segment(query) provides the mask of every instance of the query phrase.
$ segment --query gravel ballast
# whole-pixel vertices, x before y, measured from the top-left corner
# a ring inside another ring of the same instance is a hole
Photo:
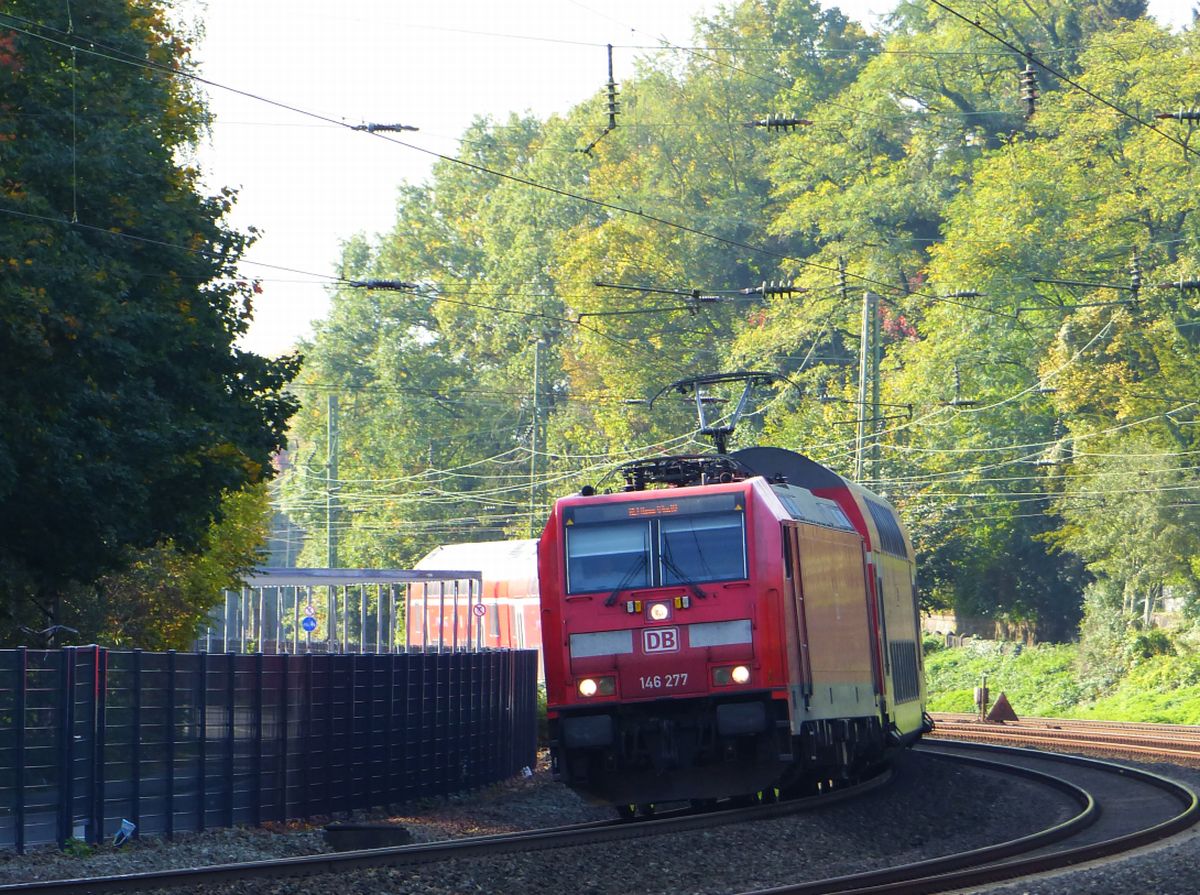
[[[906,753],[898,759],[896,780],[881,790],[847,802],[776,820],[519,855],[455,860],[417,867],[376,869],[339,874],[335,885],[339,895],[398,893],[525,893],[538,890],[586,895],[628,895],[632,893],[700,893],[721,895],[897,865],[1012,838],[1059,822],[1076,810],[1061,796],[1020,778],[998,779],[986,772],[917,753]],[[0,854],[0,883],[102,875],[305,854],[328,850],[321,828],[293,825],[291,829],[237,829],[179,836],[173,843],[145,839],[118,851],[105,845],[86,857],[70,857],[48,849],[25,856]],[[475,794],[405,806],[393,814],[376,812],[353,819],[389,819],[406,827],[418,842],[611,818],[611,809],[589,805],[552,780],[544,764],[529,778],[518,778]],[[1194,893],[1200,846],[1193,842],[1098,870],[1097,882],[1082,882],[1084,871],[993,890],[1005,893]],[[328,877],[242,883],[210,887],[211,892],[329,894]],[[1200,774],[1159,765],[1151,768],[1197,786]],[[1149,865],[1123,875],[1121,866],[1139,862]]]

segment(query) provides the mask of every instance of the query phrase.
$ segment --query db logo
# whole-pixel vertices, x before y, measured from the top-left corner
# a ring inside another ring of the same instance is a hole
[[[649,628],[643,630],[643,653],[673,652],[679,650],[678,628],[673,627],[669,628]]]

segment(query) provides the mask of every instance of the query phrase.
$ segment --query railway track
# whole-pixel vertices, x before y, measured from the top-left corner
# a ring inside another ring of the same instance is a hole
[[[410,866],[460,858],[471,858],[618,841],[668,833],[675,833],[783,816],[820,808],[862,795],[888,783],[890,772],[862,783],[807,798],[713,811],[676,810],[637,820],[611,820],[394,847],[368,849],[202,867],[182,868],[85,879],[60,879],[0,886],[0,895],[100,895],[167,889],[181,891],[204,885],[344,873],[373,868]]]
[[[745,895],[814,895],[828,893],[912,895],[1003,881],[1115,854],[1166,838],[1196,823],[1200,816],[1196,796],[1190,789],[1155,775],[1086,758],[979,744],[939,742],[917,747],[938,761],[968,763],[1002,774],[1023,776],[1065,795],[1077,806],[1072,817],[1039,832],[969,851],[896,867],[778,887]],[[701,814],[684,812],[636,822],[602,822],[417,845],[82,880],[59,880],[0,887],[0,895],[66,893],[76,895],[168,889],[180,891],[204,885],[332,874],[344,874],[369,868],[427,863],[456,858],[542,850],[710,828],[722,824],[750,822],[828,805],[832,798],[850,799],[882,784],[880,780],[817,798]]]
[[[935,729],[926,739],[933,740],[945,738],[1043,748],[1055,751],[1073,751],[1123,758],[1166,761],[1189,766],[1200,766],[1200,726],[1167,725],[1044,718],[1029,718],[1001,723],[981,722],[975,715],[942,713],[934,715]]]

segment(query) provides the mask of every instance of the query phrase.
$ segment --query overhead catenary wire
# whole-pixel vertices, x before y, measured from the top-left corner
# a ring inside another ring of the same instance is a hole
[[[967,17],[940,0],[929,0],[930,3],[972,26],[1044,71],[1135,123],[1182,147],[1185,153],[1200,154],[1186,142],[1177,138],[1144,119],[1111,101],[1088,89],[1066,74],[1043,61],[1027,49],[1021,49],[1005,38],[984,26],[979,20]]]
[[[1008,398],[1008,400],[1015,400],[1015,396],[1013,397]],[[700,233],[702,234],[701,230],[695,230],[696,233]],[[999,405],[997,404],[992,404],[991,408],[992,407],[995,407]],[[669,222],[663,221],[665,222],[663,223],[671,223]],[[298,272],[302,272],[300,271],[295,271]],[[497,172],[493,172],[491,173],[495,173]],[[810,349],[810,353],[811,355],[811,351]],[[1002,403],[1004,402],[999,402]],[[422,151],[424,151],[423,149]],[[782,257],[781,255],[780,257]],[[269,264],[268,266],[270,266]],[[503,174],[502,175],[503,177]],[[631,213],[632,215],[632,212]]]
[[[827,272],[836,272],[835,268],[707,231],[690,225],[548,184],[541,183],[520,175],[498,170],[479,163],[449,155],[393,137],[385,132],[366,133],[361,132],[367,138],[380,139],[455,165],[620,214],[628,215],[739,249]],[[80,51],[128,65],[144,68],[169,77],[183,77],[217,89],[223,90],[297,114],[354,131],[355,125],[287,103],[217,82],[194,73],[157,64],[146,59],[127,56],[123,52],[83,37],[65,41],[19,28],[13,29],[25,35],[67,48],[75,47]],[[905,292],[897,286],[854,273],[848,273],[858,282],[889,292]],[[1000,316],[1011,316],[986,308],[973,306],[918,292],[907,293],[933,301],[945,301],[985,313]],[[15,16],[7,17],[61,34],[57,29]],[[96,48],[108,49],[108,54]]]

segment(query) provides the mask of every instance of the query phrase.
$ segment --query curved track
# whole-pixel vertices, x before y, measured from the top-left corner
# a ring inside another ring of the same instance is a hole
[[[1020,775],[1067,794],[1078,806],[1074,817],[1038,833],[967,852],[877,871],[762,890],[750,895],[815,895],[819,893],[926,893],[1002,881],[1112,855],[1173,835],[1200,820],[1200,807],[1192,790],[1159,776],[1090,759],[978,744],[940,742],[917,747],[941,760],[978,764],[998,773]],[[202,885],[349,872],[365,868],[436,862],[442,860],[590,844],[783,816],[859,795],[882,784],[884,777],[869,783],[817,797],[768,805],[700,814],[681,812],[637,822],[604,822],[406,846],[84,880],[59,880],[0,887],[0,895],[20,893],[105,893],[164,889],[183,890]]]
[[[844,895],[915,895],[1001,882],[1119,854],[1174,835],[1200,822],[1200,803],[1190,788],[1157,775],[1088,758],[972,743],[946,742],[917,747],[926,753],[942,755],[949,760],[989,765],[999,772],[1038,777],[1060,789],[1077,788],[1089,804],[1068,822],[1034,835],[968,852],[878,871],[756,891],[745,895],[822,895],[835,892]]]

